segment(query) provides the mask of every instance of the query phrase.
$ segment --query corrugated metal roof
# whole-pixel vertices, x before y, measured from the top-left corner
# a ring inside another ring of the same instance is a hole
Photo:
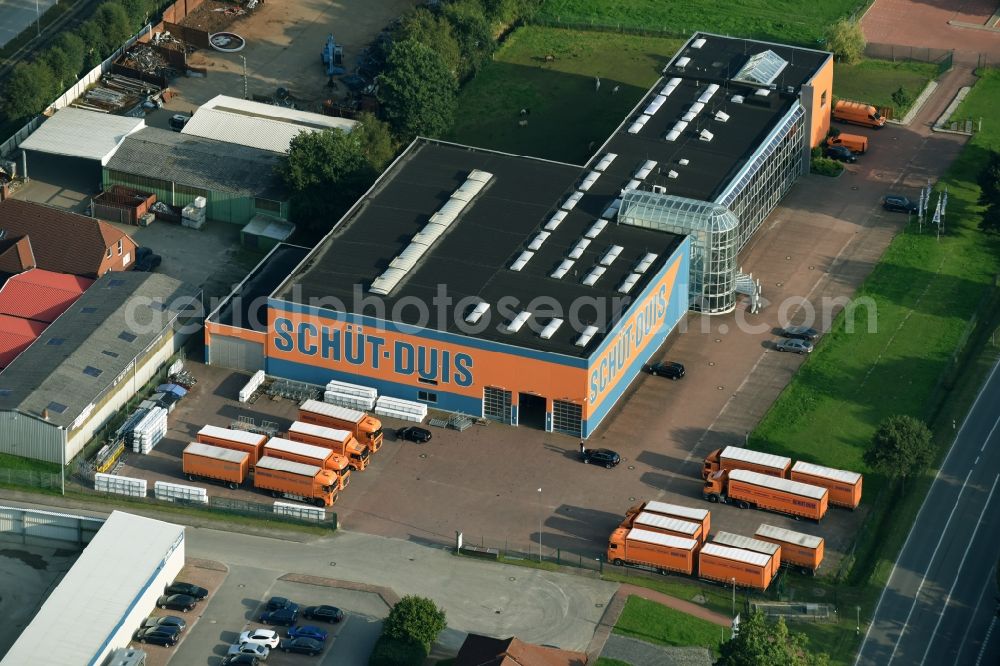
[[[205,425],[199,430],[198,434],[251,445],[259,445],[266,437],[266,435],[216,426],[214,425]]]
[[[357,121],[340,117],[328,116],[298,109],[284,107],[223,95],[218,95],[202,105],[199,110],[204,109],[211,109],[249,116],[263,117],[317,129],[339,129],[348,131],[357,125]]]
[[[0,663],[4,666],[19,666],[40,662],[54,666],[80,666],[91,664],[101,651],[108,636],[116,631],[121,620],[147,588],[167,557],[179,547],[183,547],[185,527],[118,511],[114,511],[47,599]],[[54,641],[53,630],[59,628],[59,639]]]
[[[315,459],[321,462],[330,457],[331,453],[330,449],[319,446],[289,440],[275,437],[268,440],[265,446],[265,455],[269,450],[273,450],[300,455]]]
[[[729,473],[729,478],[779,490],[819,500],[829,493],[825,488],[746,470],[734,470]]]
[[[332,440],[338,442],[343,442],[354,435],[349,431],[322,426],[299,421],[295,421],[289,428],[288,432],[294,432]]]
[[[635,519],[633,525],[640,527],[655,527],[661,529],[688,534],[693,536],[699,531],[701,527],[700,523],[687,521],[647,512],[641,512]]]
[[[58,111],[18,146],[23,149],[71,157],[76,157],[98,161],[104,165],[126,137],[144,127],[145,123],[143,119],[94,112],[70,107],[66,107]],[[29,156],[29,174],[31,161]]]
[[[632,528],[625,537],[629,540],[634,540],[662,546],[687,550],[693,550],[697,548],[698,544],[697,540],[645,530],[640,528]]]
[[[185,447],[184,452],[226,461],[230,462],[241,463],[249,457],[249,453],[198,442],[192,442]]]
[[[715,556],[759,566],[766,566],[770,561],[771,557],[761,553],[743,549],[724,546],[709,542],[702,547],[701,553],[706,555]]]
[[[727,532],[718,532],[712,537],[712,541],[719,544],[772,555],[781,547],[777,544],[736,534]]]
[[[721,453],[721,458],[729,458],[740,461],[750,463],[781,469],[787,468],[791,463],[791,459],[786,457],[775,455],[734,446],[727,446]]]
[[[270,456],[263,456],[256,464],[256,469],[268,469],[280,471],[284,471],[307,476],[315,476],[321,472],[322,468],[313,465],[275,458]]]
[[[650,501],[645,504],[645,511],[649,511],[662,514],[677,516],[684,518],[690,518],[701,522],[710,514],[709,510],[700,509],[673,504],[657,501]]]
[[[308,400],[300,406],[301,410],[308,411],[344,420],[356,422],[364,417],[365,413],[361,411],[315,400]]]
[[[823,543],[823,538],[765,524],[761,524],[756,532],[756,536],[772,539],[777,541],[799,545],[807,548],[816,549]]]
[[[794,464],[792,471],[798,472],[854,485],[863,477],[859,473],[827,467],[800,461]]]
[[[302,125],[289,120],[284,120],[239,113],[228,110],[200,107],[182,129],[182,134],[197,136],[283,154],[289,150],[292,139],[302,132],[313,133],[327,128]],[[260,105],[266,107],[271,105]]]
[[[257,215],[250,220],[241,230],[241,234],[247,234],[266,238],[278,241],[284,241],[290,237],[294,232],[296,228],[294,224],[265,215]]]

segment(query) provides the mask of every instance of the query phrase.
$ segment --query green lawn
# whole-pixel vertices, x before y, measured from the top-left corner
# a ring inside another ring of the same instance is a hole
[[[717,625],[641,597],[630,596],[614,629],[615,633],[657,644],[671,646],[690,646],[705,647],[716,652],[723,637],[724,629]]]
[[[631,664],[615,659],[600,657],[596,663],[596,666],[631,666]]]
[[[981,69],[976,72],[981,77],[976,85],[974,93],[967,96],[958,107],[952,117],[955,120],[971,118],[975,120],[984,119],[983,131],[974,142],[1000,150],[1000,128],[996,124],[996,117],[997,105],[1000,104],[1000,69]]]
[[[834,96],[838,98],[863,101],[879,107],[894,107],[896,118],[902,118],[927,84],[937,76],[938,65],[931,63],[909,62],[894,62],[879,60],[865,60],[856,65],[834,64]],[[897,109],[891,94],[901,87],[906,91],[912,103]]]
[[[460,94],[456,123],[449,139],[460,143],[573,163],[582,163],[606,139],[659,76],[659,71],[683,42],[677,39],[654,38],[608,33],[592,33],[536,26],[518,29],[495,55],[494,60],[463,88]],[[522,127],[520,109],[530,110]],[[601,77],[601,89],[595,92],[595,77]],[[555,56],[554,60],[546,62],[546,55]]]
[[[824,27],[843,17],[849,16],[865,4],[864,0],[744,0],[725,2],[706,0],[669,1],[656,0],[545,0],[538,16],[544,20],[666,31],[672,34],[688,34],[697,30],[814,46],[823,36]]]

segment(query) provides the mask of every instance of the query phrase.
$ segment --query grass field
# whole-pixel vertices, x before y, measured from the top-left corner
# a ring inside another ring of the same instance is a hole
[[[606,139],[659,76],[659,71],[683,42],[677,39],[654,38],[608,33],[587,33],[564,29],[529,26],[517,30],[495,55],[493,61],[460,92],[457,120],[450,139],[457,142],[514,153],[573,163],[582,163]],[[521,108],[529,110],[525,126],[519,125]],[[595,77],[601,77],[600,91],[595,91]],[[545,62],[547,54],[555,57],[554,61]]]
[[[630,596],[614,629],[615,633],[653,643],[670,646],[689,646],[706,647],[716,653],[722,636],[719,626],[652,601],[636,596]]]
[[[667,2],[662,0],[545,0],[538,17],[543,20],[625,27],[634,29],[663,30],[671,34],[687,35],[695,30],[814,46],[822,39],[824,28],[842,17],[849,16],[865,4],[864,0],[740,0],[736,2],[720,2],[709,0],[689,0],[685,2]]]
[[[834,96],[838,98],[863,101],[879,107],[894,107],[896,118],[902,118],[927,84],[937,76],[938,65],[931,63],[909,62],[894,62],[879,60],[866,60],[853,66],[835,62],[834,71]],[[901,86],[908,95],[912,103],[898,109],[891,95]]]
[[[626,662],[620,661],[620,660],[601,657],[596,663],[596,666],[632,666]]]

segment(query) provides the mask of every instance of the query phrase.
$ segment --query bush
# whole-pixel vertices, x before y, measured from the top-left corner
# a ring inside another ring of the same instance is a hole
[[[834,53],[835,57],[842,62],[852,64],[859,62],[862,58],[866,45],[866,41],[859,22],[846,19],[842,19],[828,27],[826,35],[826,48]]]
[[[829,158],[819,157],[811,160],[811,172],[821,175],[834,177],[838,175],[843,171],[844,167],[840,162]]]
[[[429,653],[431,647],[440,632],[446,628],[446,617],[444,611],[438,609],[432,600],[422,597],[409,595],[403,597],[391,610],[383,625],[383,635],[403,641],[415,642],[423,646],[425,653]]]
[[[897,110],[907,109],[913,101],[911,95],[902,87],[900,87],[892,93],[891,98],[896,107]]]
[[[432,47],[413,40],[392,44],[384,73],[378,77],[379,85],[378,95],[387,120],[398,138],[405,143],[417,135],[436,137],[445,135],[453,123],[457,100],[457,83],[454,76],[437,51]]]
[[[816,146],[811,149],[811,159],[815,160],[822,157],[823,149],[821,146]]]
[[[369,658],[368,666],[422,666],[428,654],[420,643],[392,638],[383,633],[377,642]]]

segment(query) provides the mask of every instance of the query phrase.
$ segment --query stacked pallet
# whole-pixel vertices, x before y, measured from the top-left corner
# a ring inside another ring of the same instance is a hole
[[[154,407],[135,425],[131,436],[133,452],[137,453],[148,454],[167,433],[167,410],[162,407]]]
[[[259,388],[263,383],[265,378],[265,374],[263,370],[258,370],[251,378],[239,393],[238,399],[240,403],[246,403],[250,398]]]
[[[171,483],[162,481],[156,481],[154,485],[154,494],[157,500],[169,501],[173,502],[178,500],[190,502],[209,503],[207,492],[204,488]]]
[[[427,417],[427,406],[422,403],[383,396],[378,399],[374,410],[375,414],[382,416],[388,416],[400,419],[420,423]]]
[[[325,386],[324,397],[324,402],[350,408],[366,411],[372,410],[375,406],[378,395],[376,389],[354,384],[332,380]]]
[[[110,474],[98,473],[95,476],[95,491],[100,492],[123,495],[133,497],[146,497],[147,489],[147,483],[145,479],[140,479],[118,476]]]
[[[206,222],[207,204],[205,197],[197,196],[193,203],[183,207],[181,215],[181,224],[185,227],[200,230]]]

